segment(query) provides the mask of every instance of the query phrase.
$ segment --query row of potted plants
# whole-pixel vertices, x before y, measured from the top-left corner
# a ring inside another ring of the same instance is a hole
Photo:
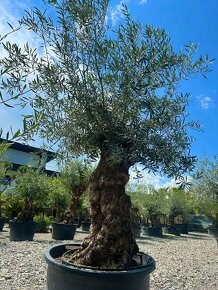
[[[142,229],[143,233],[147,235],[162,236],[165,234],[170,234],[179,235],[182,233],[187,234],[190,226],[192,216],[197,213],[202,215],[206,213],[198,211],[201,207],[200,202],[196,195],[190,191],[186,191],[182,189],[174,188],[161,188],[157,190],[151,187],[140,185],[133,190],[129,190],[128,194],[130,195],[133,204],[132,215],[136,225],[138,223],[138,232]],[[215,201],[214,202],[214,206],[216,206]]]
[[[20,222],[33,221],[35,214],[35,219],[39,224],[51,222],[47,217],[46,210],[52,218],[53,224],[57,224],[53,232],[54,238],[61,239],[61,236],[56,235],[56,229],[63,227],[67,233],[67,228],[71,228],[70,233],[72,229],[76,216],[81,217],[89,218],[89,208],[87,195],[85,193],[87,186],[88,177],[91,171],[91,168],[76,160],[73,164],[69,164],[61,170],[59,177],[48,177],[38,169],[28,168],[21,168],[17,174],[15,185],[6,189],[6,187],[1,191],[0,208],[4,215],[14,222]],[[163,188],[157,190],[150,188],[148,193],[142,185],[133,191],[128,192],[131,197],[133,205],[132,210],[132,218],[135,223],[147,224],[143,231],[148,235],[155,235],[162,236],[162,225],[166,225],[163,231],[179,235],[181,228],[184,234],[188,232],[187,226],[190,220],[190,213],[193,213],[197,205],[194,196],[189,192],[176,188],[169,189]],[[4,218],[0,219],[2,229],[4,222]],[[2,163],[1,168],[8,168]],[[5,170],[2,170],[2,174],[5,174]],[[72,226],[66,226],[67,224]]]
[[[88,178],[91,168],[79,161],[76,161],[72,164],[65,165],[67,167],[62,169],[58,177],[49,177],[39,169],[35,169],[30,167],[22,167],[17,173],[13,185],[9,185],[2,190],[1,195],[1,207],[3,215],[10,220],[10,240],[32,240],[37,221],[39,225],[46,225],[52,220],[46,217],[45,213],[50,211],[53,222],[53,229],[52,234],[55,239],[62,239],[59,232],[59,228],[63,228],[66,235],[67,234],[66,239],[70,239],[73,237],[71,233],[73,228],[75,233],[74,221],[76,216],[83,217],[88,215],[88,204],[86,192]],[[2,228],[4,223],[4,218],[2,218]],[[30,227],[30,235],[24,233],[27,233]],[[18,234],[15,233],[18,226]]]

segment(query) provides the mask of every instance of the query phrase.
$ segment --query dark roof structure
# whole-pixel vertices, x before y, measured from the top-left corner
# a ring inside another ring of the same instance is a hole
[[[24,152],[29,153],[35,153],[35,154],[40,156],[41,157],[46,153],[47,158],[47,162],[49,162],[54,159],[56,158],[56,153],[51,151],[40,148],[35,147],[28,145],[16,142],[7,140],[2,138],[0,138],[0,144],[4,142],[8,144],[9,144],[11,149],[15,149],[15,150]]]
[[[8,147],[17,151],[38,155],[36,156],[39,156],[39,158],[43,158],[44,155],[46,155],[46,163],[47,163],[56,158],[57,154],[54,152],[40,148],[34,147],[29,145],[18,143],[19,142],[10,141],[6,139],[0,138],[0,144],[5,143],[11,146]],[[55,171],[45,169],[47,168],[42,168],[43,171],[49,176],[53,176],[57,175],[57,172]],[[13,162],[11,162],[12,168],[11,166],[11,170],[16,171],[18,170],[21,165]]]

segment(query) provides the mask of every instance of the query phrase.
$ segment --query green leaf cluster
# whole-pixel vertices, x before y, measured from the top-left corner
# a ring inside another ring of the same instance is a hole
[[[29,138],[36,134],[59,146],[59,151],[75,156],[83,154],[91,158],[98,158],[102,152],[106,151],[111,162],[118,162],[125,159],[132,165],[140,163],[152,171],[161,170],[163,174],[172,175],[178,175],[188,170],[192,170],[196,158],[189,154],[192,140],[188,133],[189,128],[200,128],[197,122],[188,120],[187,109],[189,94],[180,92],[179,87],[182,81],[201,73],[205,76],[209,70],[209,66],[212,61],[207,54],[200,57],[197,53],[197,46],[191,43],[186,44],[182,50],[175,51],[168,35],[165,30],[148,25],[144,25],[132,19],[126,6],[122,5],[123,19],[117,27],[111,27],[106,21],[110,0],[78,0],[48,1],[44,0],[47,10],[41,11],[35,7],[32,12],[26,11],[19,24],[33,33],[41,41],[42,49],[32,48],[27,44],[19,46],[2,39],[0,49],[6,56],[0,59],[1,78],[0,87],[2,102],[9,105],[11,100],[19,99],[21,108],[28,106],[32,107],[32,114],[24,116],[24,135]]]
[[[63,185],[72,195],[75,190],[81,190],[85,191],[87,189],[88,185],[89,177],[91,173],[92,169],[91,167],[79,160],[73,160],[75,161],[68,162],[61,168],[60,175],[59,177]]]
[[[70,191],[66,189],[62,182],[59,178],[51,178],[49,182],[49,189],[48,200],[48,204],[51,208],[56,210],[56,217],[58,221],[61,219],[61,216],[64,212],[69,206],[71,197],[71,195]]]
[[[213,219],[218,212],[218,156],[216,155],[212,160],[206,157],[200,160],[197,164],[196,170],[193,175],[191,190],[195,197],[195,213],[205,214]]]
[[[192,194],[183,190],[176,188],[161,188],[157,189],[150,187],[140,185],[139,188],[134,191],[127,193],[131,196],[132,206],[138,209],[138,213],[141,218],[145,221],[150,220],[152,224],[160,222],[161,218],[171,217],[174,218],[179,216],[183,222],[189,222],[190,214],[193,212],[195,203],[192,201],[194,200]]]
[[[15,185],[9,189],[13,197],[19,198],[25,202],[30,204],[35,207],[42,207],[46,204],[48,197],[49,189],[49,185],[48,187],[49,180],[47,176],[42,172],[38,169],[36,169],[29,167],[22,167],[18,172],[16,176]]]

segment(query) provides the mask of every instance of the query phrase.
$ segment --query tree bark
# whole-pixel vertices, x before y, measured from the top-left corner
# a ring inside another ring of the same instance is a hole
[[[20,213],[18,215],[16,219],[16,221],[22,222],[26,222],[33,221],[34,215],[32,200],[26,199],[25,202],[24,206]]]
[[[108,157],[102,155],[99,163],[96,169],[91,175],[89,183],[89,197],[91,209],[91,222],[90,235],[83,241],[79,250],[72,256],[71,261],[79,264],[103,268],[126,268],[133,265],[132,256],[139,251],[135,241],[130,213],[131,203],[129,196],[126,195],[125,190],[125,186],[129,179],[128,171],[130,166],[126,161],[111,164]]]
[[[82,187],[76,187],[72,189],[72,193],[71,202],[69,209],[64,213],[64,223],[69,224],[73,224],[75,219],[77,205],[79,200],[81,196],[84,192],[86,188],[81,186]]]

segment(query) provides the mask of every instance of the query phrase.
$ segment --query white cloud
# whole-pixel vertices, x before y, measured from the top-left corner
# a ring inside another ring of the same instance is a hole
[[[111,19],[112,23],[112,25],[116,25],[116,24],[122,17],[122,5],[127,3],[130,1],[128,0],[121,0],[118,4],[111,8],[110,11],[109,19]]]
[[[207,96],[201,95],[199,96],[197,96],[198,101],[199,101],[202,108],[206,110],[212,107],[213,107],[213,103],[212,98]]]
[[[167,181],[160,186],[166,188],[171,188],[178,187],[178,184],[177,184],[175,179],[171,179]]]
[[[171,188],[178,187],[183,184],[183,185],[188,184],[192,181],[192,177],[190,176],[185,176],[182,178],[176,180],[175,178],[171,178],[171,179],[165,176],[162,176],[159,174],[150,173],[146,170],[142,170],[142,165],[137,165],[139,166],[133,167],[130,170],[130,174],[129,187],[133,189],[140,185],[142,185],[148,188],[148,192],[150,187],[152,187],[156,189],[163,188]],[[137,176],[136,171],[137,171],[140,177],[140,178],[135,177]]]
[[[14,0],[16,1],[6,0],[1,0],[0,3],[0,9],[1,13],[0,22],[0,36],[4,36],[12,30],[8,24],[9,23],[15,28],[19,27],[19,23],[17,22],[22,18],[25,9],[28,10],[28,1],[22,1]],[[8,36],[4,41],[8,41],[12,43],[16,43],[16,44],[21,46],[25,43],[29,43],[30,47],[36,47],[40,48],[41,43],[30,30],[25,29],[21,29],[16,32],[9,35]],[[5,53],[1,51],[1,57],[5,57]]]
[[[168,180],[165,180],[165,182],[161,184],[161,187],[168,188],[175,188],[175,187],[177,188],[182,185],[189,185],[192,181],[192,177],[190,176],[183,176],[183,177],[176,179],[173,178]]]
[[[10,26],[7,24],[8,22],[15,28],[19,26],[18,21],[23,15],[24,9],[28,9],[28,1],[14,0],[0,0],[0,9],[1,13],[0,22],[0,38],[10,32],[11,30]],[[18,107],[13,108],[9,108],[4,105],[0,103],[0,126],[3,130],[3,138],[6,133],[12,126],[13,132],[22,127],[22,118],[21,114],[25,113],[25,110],[20,111]],[[14,33],[10,34],[7,38],[3,39],[3,42],[10,41],[8,42],[15,43],[21,46],[25,43],[29,43],[30,47],[40,47],[40,42],[33,35],[30,31],[22,29]],[[0,54],[0,59],[5,57],[8,53],[0,46],[1,53]]]
[[[122,19],[123,15],[122,14],[122,5],[125,4],[126,4],[132,0],[120,0],[120,2],[116,5],[110,8],[110,10],[109,15],[108,15],[106,20],[111,20],[112,24],[112,25],[116,25],[119,20]],[[139,0],[139,4],[144,5],[142,4],[147,4],[148,0]]]
[[[157,189],[164,186],[162,185],[165,184],[166,180],[166,178],[159,175],[160,174],[149,173],[149,172],[145,170],[141,170],[141,166],[139,165],[136,170],[136,168],[131,168],[130,173],[130,182],[131,186],[135,187],[140,184],[142,184],[146,186],[150,186],[155,188]],[[136,171],[137,169],[140,176],[140,178],[137,178],[137,176]]]
[[[143,4],[141,5],[146,4],[147,4],[147,0],[140,0],[139,3],[139,4]]]

